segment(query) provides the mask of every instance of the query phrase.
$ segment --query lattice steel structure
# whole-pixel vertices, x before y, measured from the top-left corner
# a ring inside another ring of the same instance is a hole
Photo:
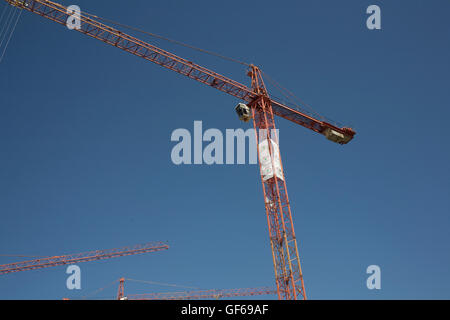
[[[90,14],[81,13],[79,17],[80,25],[79,32],[183,75],[197,81],[226,93],[245,102],[251,109],[258,145],[258,152],[260,163],[260,170],[274,266],[278,299],[306,299],[304,284],[300,263],[298,248],[279,149],[275,129],[274,115],[284,118],[323,135],[331,141],[341,144],[346,144],[354,138],[355,131],[347,127],[343,127],[307,112],[291,108],[271,98],[264,84],[261,69],[250,64],[248,74],[251,78],[251,88],[240,83],[127,34],[117,29],[100,22],[101,18]],[[55,2],[43,0],[5,0],[10,4],[29,11],[60,24],[65,25],[73,13],[64,6]]]
[[[272,288],[263,287],[261,288],[228,289],[186,291],[176,292],[151,293],[145,294],[137,294],[127,295],[126,298],[128,300],[194,300],[213,299],[230,298],[248,296],[252,296],[267,295],[276,294],[277,290]]]
[[[160,242],[153,242],[134,246],[112,249],[91,251],[83,253],[67,255],[46,257],[32,260],[0,265],[0,275],[15,272],[39,269],[42,268],[59,266],[63,265],[72,264],[119,257],[160,251],[169,249],[168,243]]]

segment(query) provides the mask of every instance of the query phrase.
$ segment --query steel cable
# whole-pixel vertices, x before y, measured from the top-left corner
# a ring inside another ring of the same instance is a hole
[[[16,20],[12,29],[10,32],[9,36],[2,53],[0,57],[0,63],[1,63],[5,54],[11,39],[17,26],[19,20],[21,16],[22,10],[19,10],[19,14],[17,16]],[[0,44],[0,51],[1,49],[1,44],[3,43],[3,39],[2,42]],[[10,20],[12,21],[11,22],[15,19],[14,18]],[[5,36],[7,33],[8,32],[5,32]],[[16,13],[14,13],[13,18],[15,14]]]

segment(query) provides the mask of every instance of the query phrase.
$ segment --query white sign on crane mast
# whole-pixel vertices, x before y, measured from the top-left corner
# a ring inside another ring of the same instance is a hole
[[[270,153],[268,139],[267,139],[259,143],[259,158],[261,166],[261,172],[264,181],[271,179],[274,175],[273,168],[275,168],[275,175],[280,179],[284,181],[283,172],[281,167],[280,154],[278,144],[271,139],[270,138],[271,143],[272,155]],[[273,160],[273,165],[271,164]]]

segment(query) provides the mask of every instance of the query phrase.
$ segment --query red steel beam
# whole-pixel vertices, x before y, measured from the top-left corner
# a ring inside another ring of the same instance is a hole
[[[251,74],[253,88],[260,93],[262,98],[256,101],[251,107],[256,138],[256,141],[267,141],[267,146],[257,144],[262,185],[272,253],[278,298],[290,300],[306,299],[305,289],[298,248],[286,185],[284,171],[278,146],[278,140],[273,112],[273,107],[270,100],[265,98],[267,93],[260,69],[254,67]],[[261,157],[269,157],[272,159],[269,169],[265,163],[263,168]],[[273,174],[268,173],[268,168]],[[266,148],[269,150],[260,150]]]
[[[126,296],[127,300],[191,300],[214,299],[227,298],[248,296],[267,295],[276,293],[275,289],[267,287],[263,287],[261,288],[230,289],[210,290],[201,290],[195,291],[175,292],[155,293],[143,294],[134,294]]]
[[[10,273],[37,269],[65,265],[112,258],[131,255],[167,250],[169,248],[168,244],[161,242],[152,242],[150,243],[113,249],[91,251],[83,253],[59,256],[46,257],[32,260],[0,265],[0,275]]]
[[[81,29],[74,29],[84,34],[154,63],[224,92],[244,101],[251,104],[260,96],[252,89],[238,82],[201,66],[141,40],[100,22],[92,17],[85,14],[81,14],[80,19]],[[345,135],[346,139],[341,144],[348,143],[356,133],[351,128],[341,127],[337,125],[322,121],[309,114],[305,111],[300,111],[289,107],[270,98],[274,114],[288,120],[319,133],[324,134],[328,128]],[[12,5],[29,11],[65,26],[70,15],[67,12],[67,7],[51,1],[43,0],[4,0]]]

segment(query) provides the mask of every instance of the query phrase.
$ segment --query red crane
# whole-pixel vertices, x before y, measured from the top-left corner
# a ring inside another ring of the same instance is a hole
[[[197,300],[212,299],[231,298],[247,296],[252,296],[265,295],[276,294],[276,290],[272,288],[262,287],[264,288],[254,288],[232,289],[219,289],[178,292],[151,293],[147,294],[139,294],[127,295],[126,298],[128,300]]]
[[[82,12],[79,17],[80,25],[79,32],[183,75],[233,96],[247,103],[238,105],[236,110],[242,120],[247,121],[252,119],[255,130],[260,167],[261,178],[272,253],[278,299],[306,299],[306,296],[297,243],[281,158],[279,153],[278,142],[275,129],[274,115],[284,118],[323,135],[328,139],[339,144],[346,144],[354,137],[355,131],[349,128],[333,124],[309,113],[291,108],[271,98],[266,88],[261,71],[256,65],[249,65],[248,75],[251,79],[251,87],[247,86],[141,40],[99,21],[104,19]],[[65,26],[73,11],[67,11],[67,7],[51,1],[41,0],[4,0],[12,5],[29,11]]]
[[[190,291],[168,292],[158,293],[138,294],[124,295],[124,285],[125,279],[121,278],[119,281],[119,286],[117,300],[194,300],[213,299],[228,298],[248,296],[252,296],[276,294],[277,290],[272,288],[266,287],[252,288],[230,289],[195,290]]]
[[[89,251],[89,252],[68,255],[47,257],[31,260],[1,265],[0,266],[0,275],[15,272],[31,270],[49,267],[52,267],[64,265],[112,258],[131,255],[153,252],[165,250],[169,248],[168,244],[161,242],[154,242],[150,243],[114,249]]]

